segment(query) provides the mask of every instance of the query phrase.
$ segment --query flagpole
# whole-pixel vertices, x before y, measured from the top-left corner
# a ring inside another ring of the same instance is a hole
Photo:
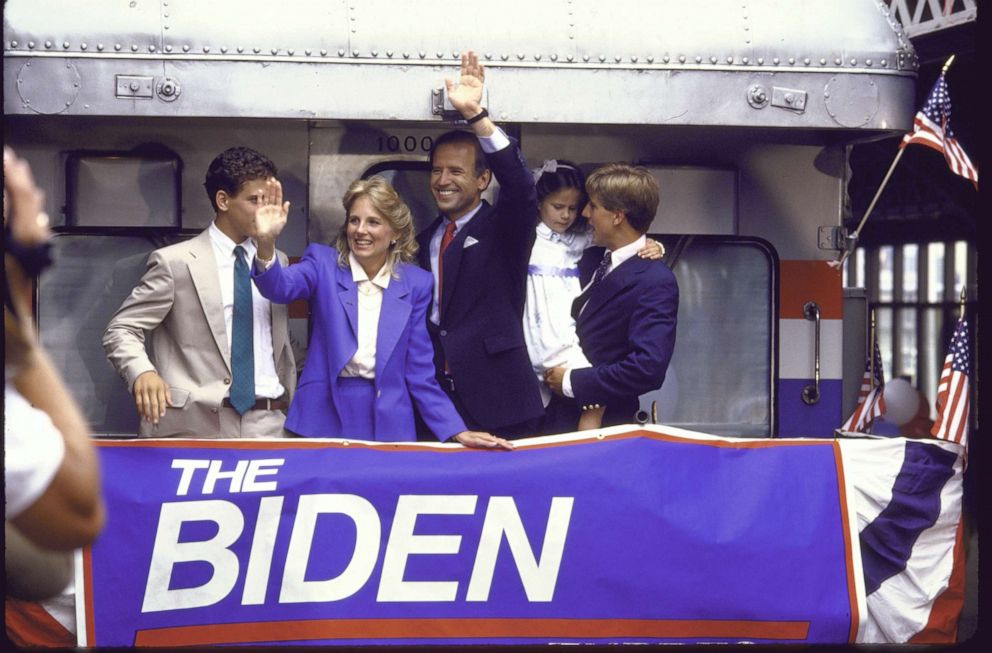
[[[959,300],[959,305],[960,309],[959,320],[963,318],[965,314],[965,310],[967,295],[967,289],[965,284],[962,284]]]
[[[869,390],[874,389],[875,385],[875,372],[874,368],[875,360],[874,353],[876,324],[875,319],[875,310],[871,308],[870,315],[869,338],[869,349],[868,353],[870,377],[869,386]]]
[[[893,172],[900,160],[905,149],[901,146],[868,207],[863,217],[852,235],[848,237],[849,243],[838,260],[830,262],[831,267],[838,268],[842,265],[850,255],[864,225],[871,214],[879,198],[887,184]],[[940,74],[944,76],[956,57],[953,53],[945,63]]]
[[[869,332],[868,356],[869,364],[869,396],[875,388],[875,372],[874,368],[875,362],[875,331],[876,327],[875,318],[875,309],[870,309]],[[865,433],[872,434],[874,423],[874,419],[871,417],[865,426]]]

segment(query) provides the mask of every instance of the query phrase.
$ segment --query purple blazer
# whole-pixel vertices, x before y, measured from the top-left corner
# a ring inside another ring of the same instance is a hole
[[[285,268],[277,261],[261,274],[252,265],[252,276],[261,294],[275,303],[288,303],[300,299],[309,300],[311,333],[306,359],[285,424],[286,428],[302,436],[343,438],[357,435],[342,431],[342,416],[354,408],[339,400],[339,374],[357,350],[357,288],[350,269],[338,266],[336,248],[311,243],[298,263]],[[375,373],[374,440],[400,442],[416,440],[413,406],[414,401],[422,419],[442,442],[467,428],[450,401],[436,382],[433,360],[433,349],[426,327],[426,313],[432,299],[433,279],[431,274],[414,265],[400,264],[383,295],[377,335]]]

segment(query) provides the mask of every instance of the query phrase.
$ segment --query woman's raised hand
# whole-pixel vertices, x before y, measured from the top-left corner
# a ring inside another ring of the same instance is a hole
[[[267,261],[272,259],[274,252],[274,243],[276,238],[286,225],[290,206],[290,202],[283,200],[281,183],[276,178],[271,178],[266,181],[265,186],[259,197],[254,218],[254,235],[258,249],[258,257]]]

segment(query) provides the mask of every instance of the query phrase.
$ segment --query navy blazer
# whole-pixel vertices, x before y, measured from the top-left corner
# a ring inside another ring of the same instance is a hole
[[[310,244],[298,264],[283,268],[278,261],[260,275],[252,265],[252,275],[261,294],[273,302],[286,303],[301,299],[308,299],[312,322],[312,334],[296,394],[289,408],[285,427],[298,434],[313,437],[359,437],[366,434],[343,433],[341,416],[354,407],[338,399],[339,374],[357,350],[357,289],[350,267],[342,268],[337,261],[337,250],[326,245]],[[374,439],[381,441],[415,441],[416,435],[413,408],[414,401],[424,421],[441,441],[466,429],[464,423],[434,378],[433,353],[425,322],[433,291],[433,276],[412,265],[399,264],[383,294],[377,333],[375,371]]]
[[[607,406],[603,421],[604,426],[633,423],[639,406],[639,395],[661,387],[674,350],[678,301],[678,286],[675,278],[668,266],[659,262],[633,256],[616,267],[587,294],[587,302],[575,322],[581,348],[593,367],[572,370],[570,376],[574,397],[580,405],[599,404]],[[603,247],[589,248],[578,263],[583,287],[590,280],[603,255]]]
[[[445,362],[454,381],[454,393],[467,413],[463,415],[470,427],[491,431],[544,415],[537,378],[532,370],[523,334],[522,319],[526,292],[527,266],[534,241],[537,201],[533,178],[514,140],[511,145],[486,157],[500,186],[498,200],[495,207],[485,202],[464,228],[459,230],[446,250],[443,263],[445,273],[439,328],[431,328],[437,370],[443,370]],[[420,266],[431,271],[430,240],[443,221],[440,217],[418,235]]]

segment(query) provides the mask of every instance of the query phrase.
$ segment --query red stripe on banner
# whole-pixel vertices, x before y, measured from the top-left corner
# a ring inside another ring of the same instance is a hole
[[[821,319],[842,319],[842,308],[843,293],[841,270],[830,267],[827,261],[819,260],[781,260],[780,265],[780,319],[804,319],[803,307],[808,301],[815,301],[819,306]]]
[[[953,556],[953,565],[947,588],[936,598],[932,606],[930,616],[926,626],[909,640],[909,644],[952,644],[956,642],[959,616],[964,603],[964,570],[965,566],[964,551],[963,518],[957,526]]]
[[[288,317],[291,319],[305,319],[309,317],[309,311],[308,302],[305,300],[298,300],[288,304]],[[296,263],[300,260],[300,256],[291,256],[289,259],[289,264],[291,265]]]
[[[702,638],[804,640],[808,636],[809,622],[728,620],[524,619],[371,619],[337,620],[323,620],[258,622],[180,627],[137,631],[134,646],[191,646],[198,645],[351,639],[440,639],[551,638],[574,639],[605,638]]]
[[[473,453],[483,455],[494,454],[495,450],[476,449],[459,446],[439,447],[435,445],[415,443],[379,443],[363,440],[292,438],[268,440],[223,438],[203,439],[170,439],[93,440],[94,446],[101,447],[170,448],[211,449],[215,448],[272,450],[287,449],[360,448],[405,451],[421,451],[428,449],[438,452],[453,453]],[[519,440],[514,443],[517,448],[536,449],[550,448],[581,443],[590,443],[639,437],[669,442],[688,442],[704,446],[735,449],[746,449],[791,446],[820,446],[831,445],[829,441],[806,439],[789,440],[747,439],[736,441],[700,439],[646,430],[634,430],[620,433],[591,435],[586,437],[547,442],[527,443]]]
[[[18,648],[76,648],[76,638],[59,622],[37,602],[24,601],[7,597],[5,601],[5,626],[7,639]]]
[[[92,571],[92,557],[91,548],[88,546],[82,549],[83,571],[83,580],[84,584],[83,591],[86,619],[86,643],[89,648],[95,646],[95,611],[92,587],[93,572]]]
[[[853,562],[853,546],[850,529],[842,528],[847,572],[847,579],[851,620],[848,643],[855,643],[860,622],[860,616],[858,608],[857,589],[854,573],[855,566]],[[838,497],[840,503],[839,507],[843,525],[852,523],[849,518],[842,454],[838,441],[834,441],[830,444],[833,448],[837,478]]]

